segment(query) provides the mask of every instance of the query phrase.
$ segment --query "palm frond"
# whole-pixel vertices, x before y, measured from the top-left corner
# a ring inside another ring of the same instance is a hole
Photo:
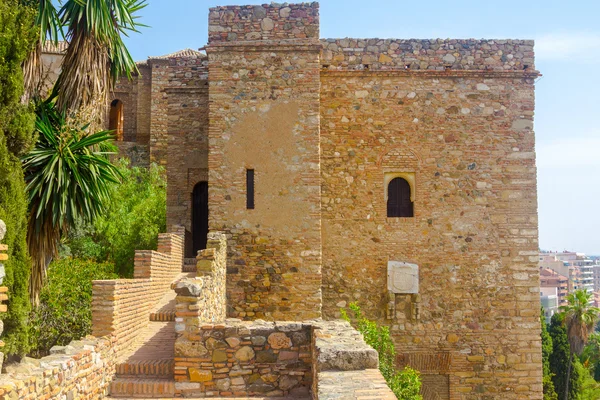
[[[33,262],[32,278],[30,284],[30,295],[33,303],[37,304],[39,293],[44,283],[46,266],[52,258],[56,256],[60,239],[77,220],[92,221],[104,210],[103,206],[109,195],[109,184],[120,182],[120,175],[117,168],[108,161],[107,152],[99,150],[114,138],[110,131],[101,131],[89,135],[84,129],[74,129],[66,126],[64,113],[59,112],[51,102],[38,103],[38,116],[35,127],[40,136],[35,147],[23,160],[29,200],[29,215],[28,246]]]
[[[137,67],[122,39],[121,35],[131,31],[136,32],[140,24],[136,22],[136,13],[147,5],[145,0],[67,0],[59,11],[60,21],[67,29],[66,38],[69,44],[62,66],[62,70],[56,85],[58,94],[57,105],[60,110],[71,112],[94,103],[104,104],[117,79],[124,75],[131,79],[132,73],[138,72]]]
[[[62,25],[61,25],[57,10],[51,0],[39,0],[38,10],[36,19],[37,39],[35,42],[35,46],[23,64],[24,82],[24,102],[38,95],[43,85],[44,76],[43,65],[41,59],[41,55],[46,42],[50,42],[56,46],[59,40],[63,37]]]

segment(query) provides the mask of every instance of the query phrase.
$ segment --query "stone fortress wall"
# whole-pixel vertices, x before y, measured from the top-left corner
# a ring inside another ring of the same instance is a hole
[[[209,180],[210,230],[224,230],[228,238],[227,286],[228,316],[244,319],[301,320],[321,316],[327,319],[339,317],[339,309],[356,300],[371,318],[390,326],[398,349],[398,366],[411,365],[423,373],[426,399],[541,398],[541,364],[537,254],[537,203],[533,123],[535,66],[532,40],[319,39],[318,3],[215,7],[209,12],[209,42],[205,53],[186,51],[149,59],[141,68],[144,83],[122,84],[126,118],[136,119],[136,142],[148,147],[148,159],[166,165],[168,178],[168,225],[185,225],[188,248],[192,213],[191,194],[196,183]],[[397,175],[410,180],[415,209],[413,218],[387,218],[386,183]],[[402,293],[388,276],[389,261],[417,267],[418,293]],[[255,169],[256,209],[246,210],[246,169]]]

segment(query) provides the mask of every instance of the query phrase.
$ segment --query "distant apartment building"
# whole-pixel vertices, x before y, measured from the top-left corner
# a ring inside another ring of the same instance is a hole
[[[559,297],[558,295],[559,289],[555,287],[541,287],[540,296],[541,304],[544,310],[544,313],[547,323],[549,323],[553,315],[559,311]]]
[[[548,268],[540,268],[540,291],[542,298],[542,304],[544,300],[544,296],[555,295],[558,303],[557,306],[566,305],[566,297],[569,291],[568,284],[569,280],[570,279]]]
[[[568,277],[568,290],[571,291],[579,289],[584,289],[590,293],[595,290],[594,279],[594,260],[590,259],[583,253],[565,251],[563,252],[541,252],[539,259],[540,268],[550,269],[561,275]]]

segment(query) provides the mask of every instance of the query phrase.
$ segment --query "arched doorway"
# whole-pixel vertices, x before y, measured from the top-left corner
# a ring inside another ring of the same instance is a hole
[[[199,250],[206,249],[208,229],[208,182],[200,182],[195,185],[192,196],[192,226],[193,248],[194,258]]]
[[[118,99],[114,99],[111,103],[109,119],[109,130],[114,131],[115,136],[117,141],[123,141],[123,127],[124,123],[123,102]]]

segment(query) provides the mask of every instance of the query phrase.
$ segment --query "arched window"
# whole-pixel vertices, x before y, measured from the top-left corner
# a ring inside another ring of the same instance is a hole
[[[411,189],[409,183],[403,178],[398,177],[391,180],[388,186],[387,215],[389,217],[413,217],[413,203],[411,200]]]
[[[111,103],[109,119],[109,130],[114,131],[113,133],[116,137],[117,141],[123,141],[123,125],[124,119],[123,106],[123,102],[115,98]]]

